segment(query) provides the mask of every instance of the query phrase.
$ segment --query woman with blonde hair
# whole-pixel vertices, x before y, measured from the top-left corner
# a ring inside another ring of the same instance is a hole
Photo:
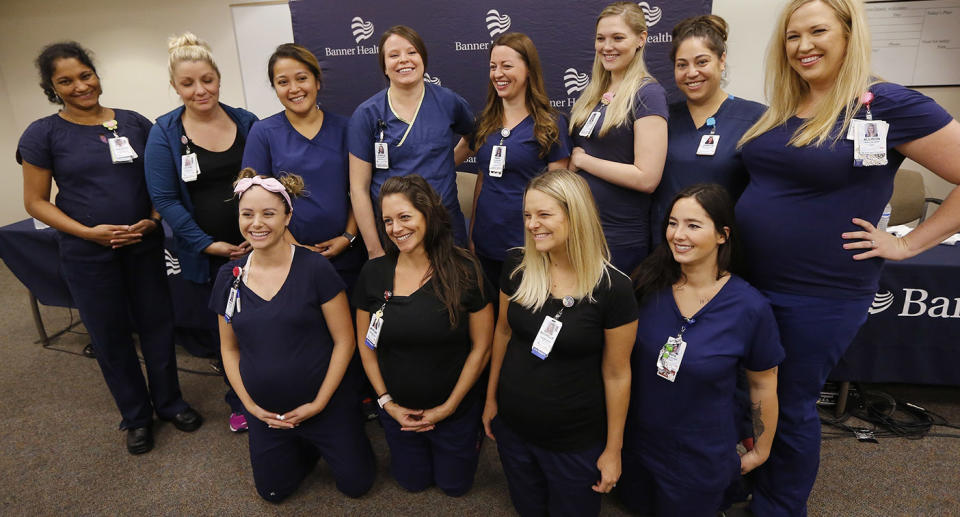
[[[574,147],[570,160],[570,168],[581,173],[587,181],[597,201],[604,232],[609,243],[613,265],[622,271],[631,272],[648,254],[650,227],[649,223],[650,195],[660,182],[667,148],[667,125],[668,113],[665,91],[648,72],[644,61],[643,52],[647,36],[647,28],[642,9],[634,2],[617,2],[606,7],[598,17],[595,39],[595,56],[590,83],[572,108],[570,130]]]
[[[150,132],[144,156],[147,188],[157,210],[172,228],[178,257],[184,278],[197,285],[205,298],[209,296],[217,270],[224,264],[247,253],[249,248],[236,227],[236,201],[231,201],[232,183],[239,169],[248,133],[257,117],[244,109],[231,107],[219,102],[221,76],[208,44],[190,32],[168,39],[168,68],[170,83],[184,104],[159,118]],[[220,356],[215,313],[205,313],[201,320],[208,325],[196,333],[196,353]],[[232,409],[228,424],[231,431],[238,432],[247,428],[240,401],[227,382],[228,390],[225,399]]]
[[[608,249],[586,180],[569,170],[561,169],[540,174],[531,181],[524,194],[525,245],[506,259],[500,281],[500,313],[495,332],[486,405],[482,418],[488,436],[496,441],[513,503],[520,515],[597,515],[600,510],[600,493],[609,492],[620,476],[623,433],[630,388],[629,357],[637,331],[637,308],[629,278],[610,264]]]
[[[355,395],[356,372],[350,366],[354,351],[353,324],[343,280],[326,257],[307,248],[290,244],[285,237],[293,212],[294,200],[305,191],[304,179],[291,173],[278,179],[258,174],[248,167],[239,173],[233,190],[238,198],[240,230],[253,249],[245,259],[233,260],[218,271],[209,305],[218,315],[224,370],[242,402],[248,420],[250,460],[257,492],[267,501],[278,503],[293,493],[322,457],[329,466],[339,490],[349,497],[360,497],[371,488],[375,473],[373,452],[363,428],[359,401]]]
[[[960,182],[960,125],[934,101],[914,91],[871,76],[869,32],[862,3],[855,0],[794,0],[784,8],[775,29],[767,60],[766,81],[770,108],[739,141],[750,180],[735,209],[748,264],[747,279],[771,300],[786,355],[779,372],[780,423],[767,463],[758,469],[752,509],[759,515],[804,515],[806,501],[815,480],[819,463],[820,425],[815,404],[823,384],[864,321],[878,285],[883,259],[901,260],[923,252],[960,229],[960,192],[955,187],[938,210],[906,237],[898,238],[874,226],[893,190],[894,173],[907,156],[952,183]],[[868,121],[878,125],[881,144],[864,138]],[[801,220],[803,224],[785,231],[784,223]]]
[[[492,44],[490,54],[490,75],[486,106],[478,118],[477,129],[468,145],[477,157],[478,171],[474,197],[474,211],[470,218],[470,233],[471,243],[489,279],[496,283],[508,249],[523,245],[522,210],[524,190],[530,179],[546,169],[567,168],[570,148],[566,119],[552,108],[545,90],[540,59],[533,42],[523,33],[508,33],[499,36]]]

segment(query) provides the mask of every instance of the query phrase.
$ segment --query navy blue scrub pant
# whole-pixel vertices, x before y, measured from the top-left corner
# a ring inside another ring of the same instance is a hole
[[[478,400],[453,419],[444,420],[438,423],[433,430],[421,433],[401,430],[401,426],[384,410],[380,409],[380,419],[391,456],[391,473],[401,487],[412,492],[418,492],[435,485],[449,496],[458,497],[467,493],[473,485],[483,436],[481,417],[483,404]]]
[[[249,450],[255,484],[259,495],[268,501],[278,503],[292,494],[321,458],[325,460],[332,471],[338,490],[350,497],[361,497],[372,487],[375,474],[375,461],[371,446],[363,427],[363,422],[356,397],[347,398],[335,395],[340,401],[292,429],[270,429],[267,424],[245,411],[249,429]]]
[[[90,335],[103,376],[122,416],[121,429],[142,427],[152,423],[154,409],[161,418],[170,419],[189,408],[181,395],[174,346],[173,315],[166,277],[162,247],[149,241],[115,250],[108,261],[83,261],[70,257],[61,257],[61,265],[65,279],[83,322]],[[131,315],[138,333],[147,375],[145,383],[132,336]]]
[[[685,485],[671,483],[662,476],[655,476],[644,464],[641,451],[625,447],[622,453],[622,475],[617,484],[616,491],[621,502],[632,512],[642,515],[655,515],[659,517],[713,517],[717,515],[722,503],[726,487],[713,491],[697,489],[695,480]],[[676,471],[682,471],[685,465],[675,465]]]
[[[868,309],[873,299],[872,295],[855,299],[832,299],[763,291],[771,302],[786,356],[779,368],[778,379],[779,419],[775,438],[768,461],[756,470],[756,480],[752,510],[758,516],[805,516],[807,499],[817,476],[820,456],[821,428],[816,402],[827,377],[841,357],[866,319]]]
[[[601,507],[601,495],[593,490],[592,486],[601,478],[596,463],[603,449],[601,444],[585,450],[566,452],[551,451],[529,443],[510,429],[500,418],[496,416],[491,423],[491,429],[495,437],[503,470],[506,477],[512,503],[521,517],[582,517],[599,515]]]

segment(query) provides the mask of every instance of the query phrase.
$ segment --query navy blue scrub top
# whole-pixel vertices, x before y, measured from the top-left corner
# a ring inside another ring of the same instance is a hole
[[[850,241],[841,238],[841,233],[863,230],[851,221],[855,217],[877,224],[892,193],[894,176],[905,157],[894,148],[930,134],[947,125],[953,117],[931,99],[913,90],[891,83],[877,83],[868,88],[875,96],[871,108],[873,119],[890,123],[887,139],[887,165],[860,167],[853,166],[853,142],[843,136],[833,144],[832,138],[822,145],[792,146],[787,142],[805,120],[793,117],[747,143],[742,149],[742,158],[749,174],[749,182],[736,207],[736,217],[748,266],[748,279],[757,289],[818,297],[849,299],[872,295],[877,291],[883,260],[879,258],[855,261],[853,255],[861,253],[862,249],[844,250],[843,244]],[[833,134],[841,130],[842,120],[838,119]],[[864,120],[866,111],[862,109],[855,117]]]
[[[239,303],[241,310],[234,313],[230,323],[237,338],[240,355],[239,368],[243,385],[255,403],[267,411],[284,413],[315,399],[327,372],[334,345],[322,311],[322,305],[337,296],[346,287],[326,257],[301,247],[294,247],[295,251],[288,275],[280,289],[270,301],[264,300],[240,282]],[[208,308],[223,316],[233,280],[233,267],[244,265],[245,258],[226,263],[217,273]],[[337,396],[345,390],[337,389]]]
[[[605,236],[611,248],[625,248],[649,245],[649,222],[650,194],[619,186],[602,179],[586,171],[579,171],[590,186],[596,202]],[[659,116],[669,121],[665,90],[660,84],[651,81],[643,84],[636,94],[633,112],[624,125],[612,128],[602,137],[597,136],[605,118],[606,111],[599,102],[593,111],[600,110],[601,115],[595,126],[591,137],[579,137],[580,125],[572,129],[572,146],[582,148],[589,156],[621,163],[634,163],[634,121],[647,116]]]
[[[340,235],[345,231],[348,217],[349,170],[346,143],[347,118],[324,110],[324,120],[320,130],[312,139],[307,139],[294,128],[283,111],[253,124],[248,136],[242,162],[242,167],[251,167],[260,174],[281,176],[285,173],[297,174],[303,177],[307,193],[295,200],[293,214],[289,227],[292,235],[302,244],[315,245]]]
[[[130,145],[139,156],[130,163],[112,163],[107,140],[115,135],[102,125],[82,125],[70,122],[55,114],[34,121],[23,133],[17,147],[17,163],[27,162],[40,168],[50,170],[58,188],[54,204],[67,215],[82,224],[91,227],[101,224],[128,225],[150,217],[152,206],[146,187],[143,157],[147,137],[152,126],[150,121],[134,111],[114,109],[118,135],[127,138]],[[61,257],[74,259],[107,260],[114,255],[112,249],[59,231]],[[161,231],[152,233],[163,235]]]
[[[664,241],[663,225],[674,196],[686,187],[699,183],[715,183],[726,187],[735,203],[746,186],[748,178],[737,144],[742,135],[759,119],[766,109],[764,105],[729,95],[712,117],[716,123],[712,126],[705,124],[698,128],[691,117],[686,101],[673,104],[669,107],[668,144],[667,155],[661,182],[653,194],[651,213],[651,241],[654,246]],[[721,137],[713,156],[700,156],[696,154],[702,136],[712,132]]]
[[[421,106],[412,125],[398,118],[388,104],[386,88],[360,104],[354,112],[349,123],[349,153],[373,165],[370,191],[375,213],[379,213],[378,199],[381,186],[388,177],[420,174],[437,191],[449,213],[456,241],[460,244],[466,243],[466,228],[458,199],[453,149],[460,135],[467,135],[473,131],[474,117],[469,105],[463,98],[449,89],[426,82]],[[379,121],[385,124],[384,139],[389,145],[389,169],[376,169],[373,151],[375,142],[379,141]]]
[[[546,170],[549,163],[570,157],[570,146],[567,121],[561,114],[555,117],[559,131],[558,140],[549,150],[544,158],[540,157],[541,148],[534,135],[534,119],[529,115],[510,131],[509,137],[502,139],[506,150],[506,162],[501,178],[488,175],[491,152],[501,142],[501,133],[497,131],[488,136],[476,154],[479,174],[484,174],[481,191],[477,200],[473,233],[473,241],[478,255],[498,261],[506,260],[506,250],[524,245],[523,195],[527,185],[533,177]]]
[[[771,306],[764,296],[738,276],[732,276],[716,295],[687,322],[676,305],[671,286],[650,295],[640,303],[637,340],[631,357],[632,383],[625,446],[643,452],[658,479],[675,479],[683,485],[724,489],[733,475],[739,471],[739,459],[734,447],[738,439],[736,420],[738,412],[735,402],[737,372],[740,365],[750,371],[764,371],[776,366],[785,358]],[[657,356],[669,337],[675,337],[684,325],[683,338],[687,346],[674,383],[657,376]]]

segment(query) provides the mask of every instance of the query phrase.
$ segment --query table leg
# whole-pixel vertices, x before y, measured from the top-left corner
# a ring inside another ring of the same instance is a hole
[[[39,309],[38,301],[31,291],[29,294],[29,301],[34,321],[40,338],[39,342],[45,347],[49,346],[50,337],[48,335],[45,329]]]
[[[850,381],[841,381],[839,389],[837,403],[835,409],[835,417],[840,418],[845,412],[846,408],[850,385]]]

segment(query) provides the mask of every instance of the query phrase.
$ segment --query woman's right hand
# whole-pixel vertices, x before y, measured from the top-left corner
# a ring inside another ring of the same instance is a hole
[[[205,254],[235,259],[249,251],[249,247],[245,248],[242,246],[236,246],[223,241],[216,241],[207,246],[203,251]]]
[[[497,440],[492,432],[491,425],[493,418],[495,418],[498,412],[498,406],[496,401],[492,400],[487,400],[482,415],[482,421],[486,436],[495,441]]]
[[[130,225],[121,225],[101,224],[92,227],[88,227],[84,238],[106,247],[116,248],[128,244],[132,244],[138,242],[142,239],[142,234],[130,233]]]
[[[424,410],[412,410],[399,405],[395,402],[391,401],[386,404],[383,409],[390,416],[405,430],[415,430],[426,425],[433,425],[424,422],[422,418]]]
[[[267,411],[255,404],[246,408],[248,412],[258,419],[264,422],[271,428],[291,429],[295,427],[294,424],[280,419],[281,415],[277,413]]]

